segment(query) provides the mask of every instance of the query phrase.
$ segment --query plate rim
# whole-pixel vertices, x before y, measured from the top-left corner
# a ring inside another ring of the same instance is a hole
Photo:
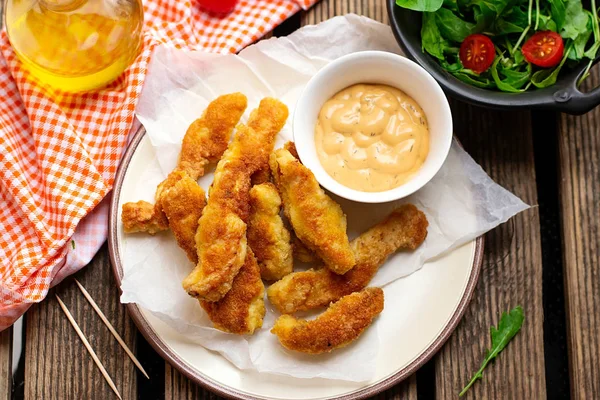
[[[483,262],[484,246],[484,235],[475,239],[475,250],[473,260],[473,266],[463,295],[455,311],[441,332],[424,351],[404,368],[376,383],[337,398],[341,400],[360,400],[377,394],[399,383],[413,374],[437,353],[455,330],[472,298],[479,276]],[[192,368],[173,351],[157,334],[143,315],[138,305],[134,303],[127,303],[126,309],[140,332],[156,352],[166,361],[184,375],[208,390],[221,396],[231,399],[254,400],[264,400],[264,397],[256,397],[222,384]],[[118,251],[117,226],[118,206],[122,184],[129,165],[134,154],[146,133],[145,126],[141,125],[131,140],[122,158],[115,177],[110,204],[109,216],[108,245],[112,271],[121,296],[121,283],[123,272],[120,256]]]

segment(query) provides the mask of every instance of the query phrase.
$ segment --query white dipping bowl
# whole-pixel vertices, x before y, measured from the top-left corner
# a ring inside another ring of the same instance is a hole
[[[350,54],[337,59],[324,67],[312,77],[298,99],[293,118],[293,136],[300,159],[314,174],[318,182],[329,191],[349,200],[365,203],[382,203],[401,199],[417,191],[432,179],[442,166],[448,154],[452,142],[453,132],[451,111],[446,97],[441,88],[431,75],[418,65],[404,57],[392,53],[377,51],[365,51]],[[318,157],[315,142],[315,128],[320,110],[326,101],[345,88],[360,83],[383,84],[398,88],[416,101],[424,111],[428,125],[430,137],[430,147],[428,155],[422,167],[406,183],[390,190],[379,192],[366,192],[352,189],[338,182],[325,171]]]

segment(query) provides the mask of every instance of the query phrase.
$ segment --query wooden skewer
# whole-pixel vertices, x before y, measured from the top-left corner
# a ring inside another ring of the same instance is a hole
[[[81,291],[91,305],[102,320],[118,342],[125,351],[129,357],[137,367],[144,375],[148,379],[150,379],[148,375],[140,363],[117,332],[96,303],[91,296],[87,290],[75,279],[75,281]]]
[[[98,367],[111,388],[120,400],[122,400],[121,396],[114,383],[110,377],[86,338],[76,322],[68,309],[59,297],[58,295],[55,295],[62,309],[75,330]]]

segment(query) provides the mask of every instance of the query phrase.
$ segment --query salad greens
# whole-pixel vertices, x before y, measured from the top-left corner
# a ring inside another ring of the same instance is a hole
[[[460,80],[477,87],[517,93],[532,88],[543,88],[553,85],[563,67],[571,68],[582,62],[587,62],[587,67],[579,83],[586,78],[600,47],[600,30],[595,0],[591,0],[590,10],[585,9],[581,0],[396,0],[396,4],[401,7],[423,12],[421,35],[423,51],[436,58],[444,69]],[[543,68],[530,64],[522,53],[522,47],[533,34],[542,31],[550,31],[558,33],[564,41],[564,55],[558,64],[549,68]],[[484,72],[478,73],[464,67],[459,57],[461,43],[470,35],[476,33],[483,34],[492,40],[495,48],[495,57],[492,66]]]
[[[520,330],[524,320],[523,310],[521,306],[517,306],[508,313],[503,313],[500,320],[497,328],[492,326],[490,329],[492,344],[480,368],[473,377],[464,389],[460,392],[459,396],[463,396],[470,387],[479,379],[483,377],[482,373],[486,367],[507,345]]]

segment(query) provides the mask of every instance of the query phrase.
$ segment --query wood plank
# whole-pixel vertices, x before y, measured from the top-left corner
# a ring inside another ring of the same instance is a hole
[[[559,120],[558,131],[559,163],[559,182],[562,220],[565,293],[571,388],[572,399],[585,399],[596,398],[600,392],[600,217],[600,171],[598,162],[600,155],[600,109],[596,109],[583,116],[574,116],[562,115]],[[598,68],[594,68],[592,75],[585,83],[586,88],[599,86],[600,74]]]
[[[12,327],[0,332],[0,400],[8,400],[11,398],[12,384]]]
[[[464,398],[469,399],[500,398],[505,399],[546,398],[543,336],[542,271],[539,217],[537,208],[533,208],[487,235],[484,263],[473,298],[460,324],[449,340],[436,357],[436,387],[437,399],[454,399],[478,369],[491,343],[489,332],[490,326],[497,325],[501,313],[519,305],[523,307],[525,315],[523,328],[494,363],[488,366],[482,380],[475,384]],[[455,131],[465,148],[492,178],[530,204],[538,204],[534,164],[530,112],[500,112],[481,109],[457,102],[452,102]]]
[[[167,363],[165,371],[165,400],[213,400],[222,398],[207,391],[200,386],[194,383],[181,374]],[[416,389],[416,376],[415,374],[402,383],[372,398],[372,399],[391,400],[417,400]]]
[[[115,383],[124,400],[137,398],[136,368],[127,355],[105,326],[71,279],[67,280],[51,291],[44,302],[35,305],[27,312],[25,364],[25,399],[55,399],[72,398],[95,399],[111,399],[116,398],[56,301],[54,293],[58,294],[67,306]],[[75,276],[89,292],[131,350],[135,349],[136,329],[119,300],[119,292],[111,271],[107,247],[105,244],[91,263]]]

